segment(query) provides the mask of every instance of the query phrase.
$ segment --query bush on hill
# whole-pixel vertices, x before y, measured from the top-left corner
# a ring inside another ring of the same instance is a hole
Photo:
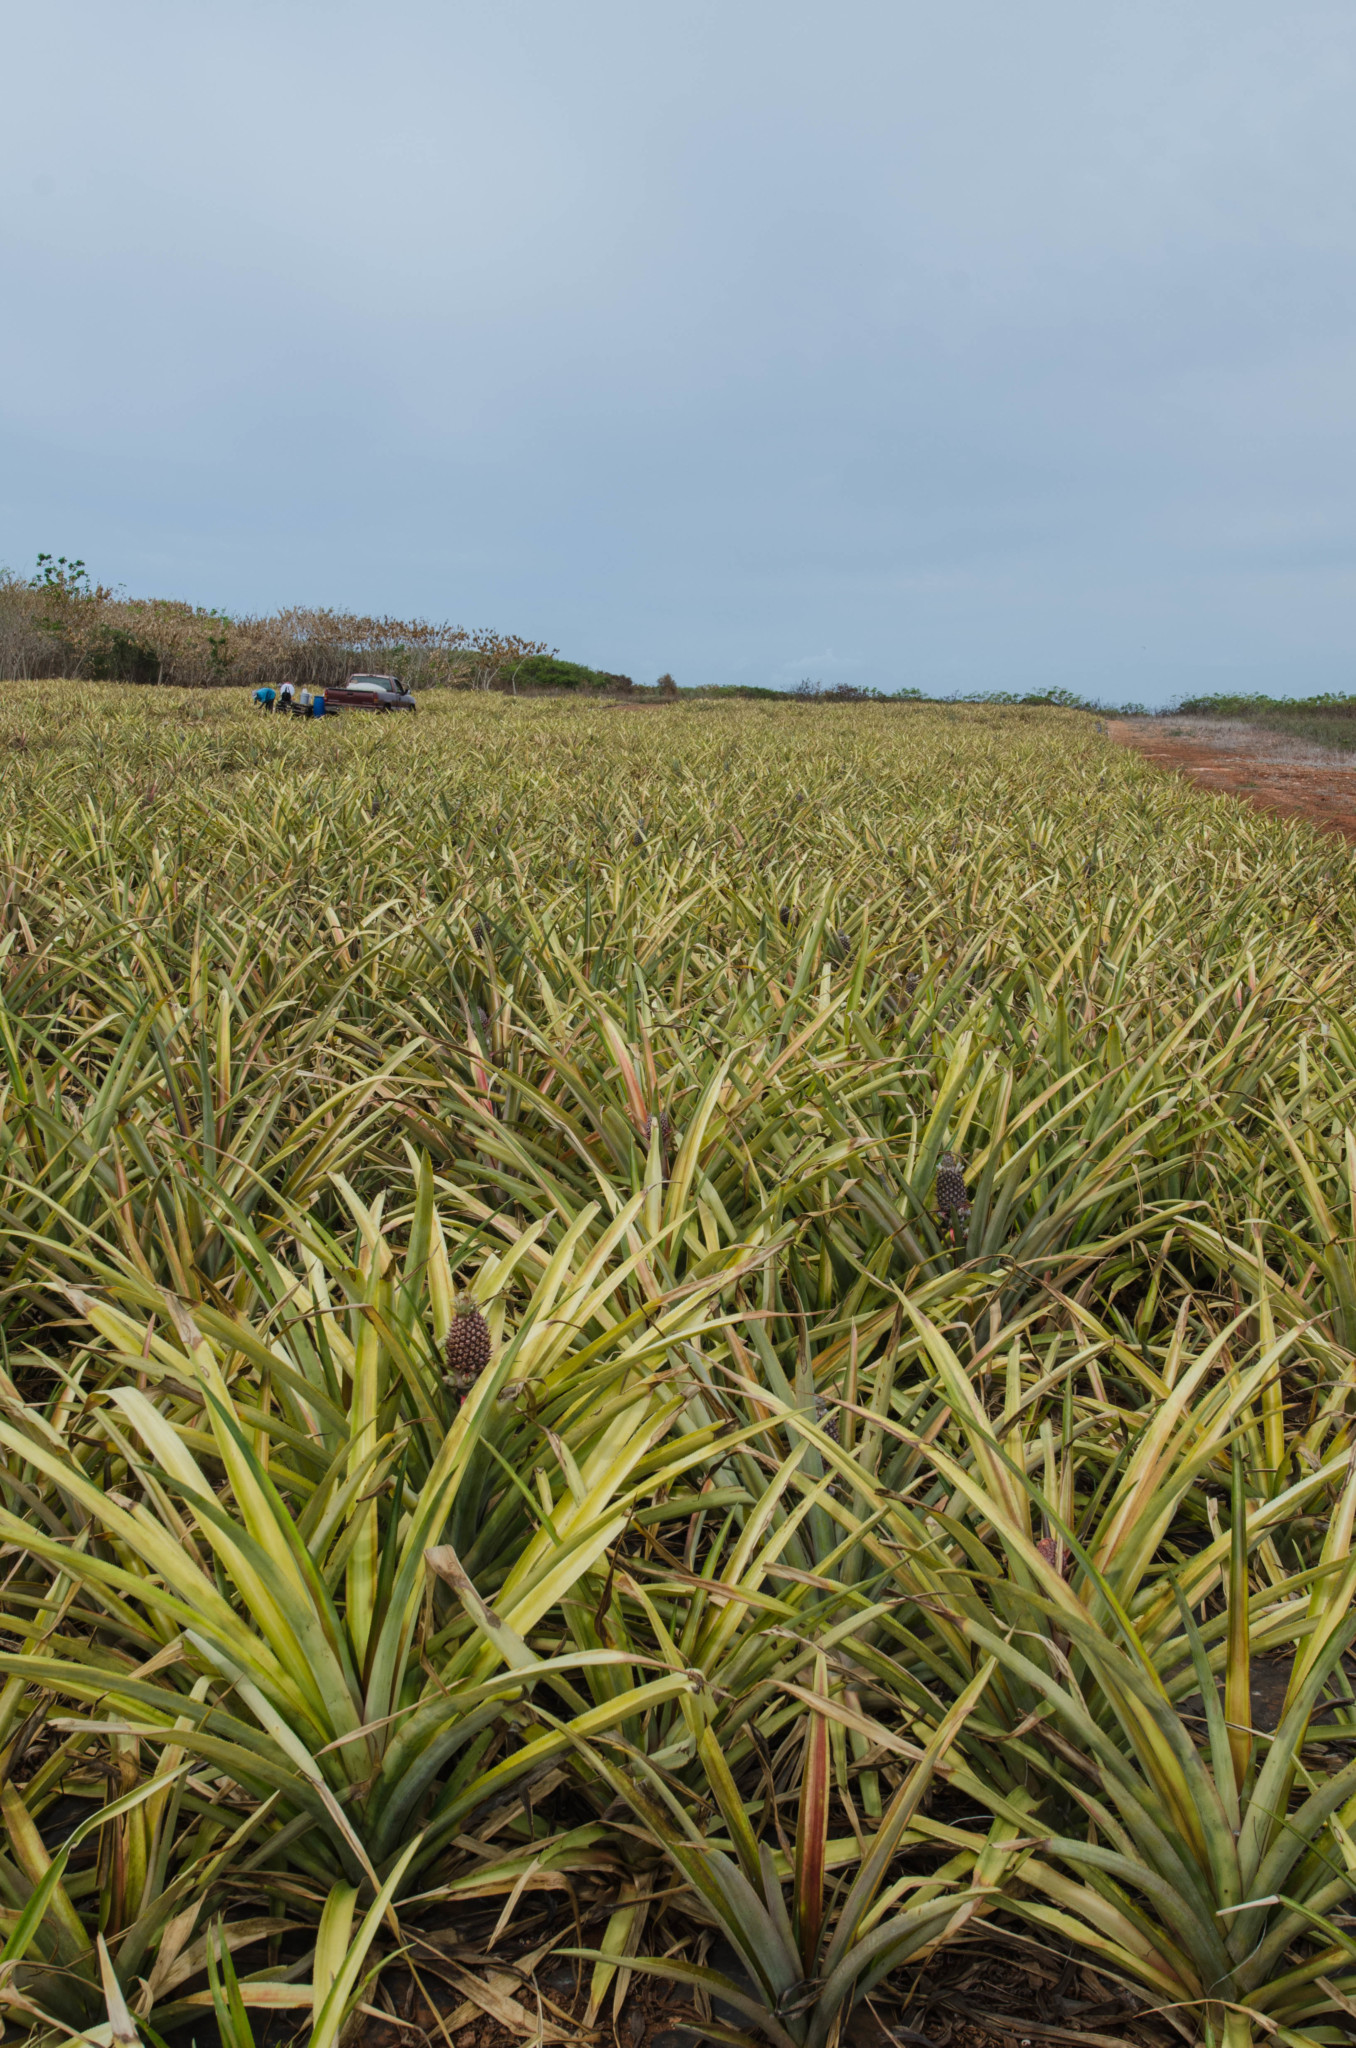
[[[516,665],[511,680],[514,687],[536,691],[597,690],[630,691],[634,686],[631,677],[596,670],[582,664],[561,659],[555,654],[535,653]]]

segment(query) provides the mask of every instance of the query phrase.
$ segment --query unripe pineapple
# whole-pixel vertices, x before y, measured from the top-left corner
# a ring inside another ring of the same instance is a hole
[[[935,1183],[937,1206],[942,1213],[950,1215],[968,1211],[970,1204],[963,1172],[954,1154],[947,1152],[942,1155],[937,1168]]]
[[[672,1145],[673,1133],[673,1125],[671,1115],[667,1110],[662,1110],[658,1118],[661,1153],[667,1155]],[[646,1116],[643,1136],[647,1150],[657,1121],[653,1113]]]
[[[488,1326],[478,1305],[468,1297],[464,1297],[456,1308],[445,1344],[446,1376],[457,1391],[466,1392],[490,1360],[492,1347]]]

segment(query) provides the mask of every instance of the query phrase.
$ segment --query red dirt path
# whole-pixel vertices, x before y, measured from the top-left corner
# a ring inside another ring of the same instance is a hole
[[[1238,721],[1184,718],[1168,721],[1147,719],[1110,720],[1107,731],[1114,740],[1133,747],[1158,767],[1183,774],[1198,787],[1234,796],[1272,814],[1303,818],[1356,844],[1356,764],[1348,754],[1296,741]]]

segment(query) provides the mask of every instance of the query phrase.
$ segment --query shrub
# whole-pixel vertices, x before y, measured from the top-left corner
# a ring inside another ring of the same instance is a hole
[[[1279,700],[1259,695],[1212,694],[1187,699],[1162,716],[1192,715],[1243,720],[1296,739],[1339,748],[1356,748],[1356,697],[1335,693],[1324,693],[1304,698]]]
[[[596,670],[580,663],[563,660],[554,654],[536,652],[517,663],[509,674],[508,685],[519,690],[545,691],[610,690],[628,692],[635,687],[630,677]]]

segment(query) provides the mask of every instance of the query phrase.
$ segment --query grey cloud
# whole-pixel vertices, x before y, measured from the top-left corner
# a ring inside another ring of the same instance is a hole
[[[1352,685],[1355,136],[1356,19],[1346,5],[1217,0],[1091,10],[1080,0],[708,4],[659,11],[614,3],[238,0],[220,8],[55,0],[6,19],[10,79],[0,227],[8,316],[0,328],[0,558],[24,567],[39,547],[82,554],[106,579],[247,610],[307,600],[498,623],[638,677],[790,683],[806,672],[883,686],[1022,687],[1049,682],[1153,700],[1198,685],[1304,691]]]

